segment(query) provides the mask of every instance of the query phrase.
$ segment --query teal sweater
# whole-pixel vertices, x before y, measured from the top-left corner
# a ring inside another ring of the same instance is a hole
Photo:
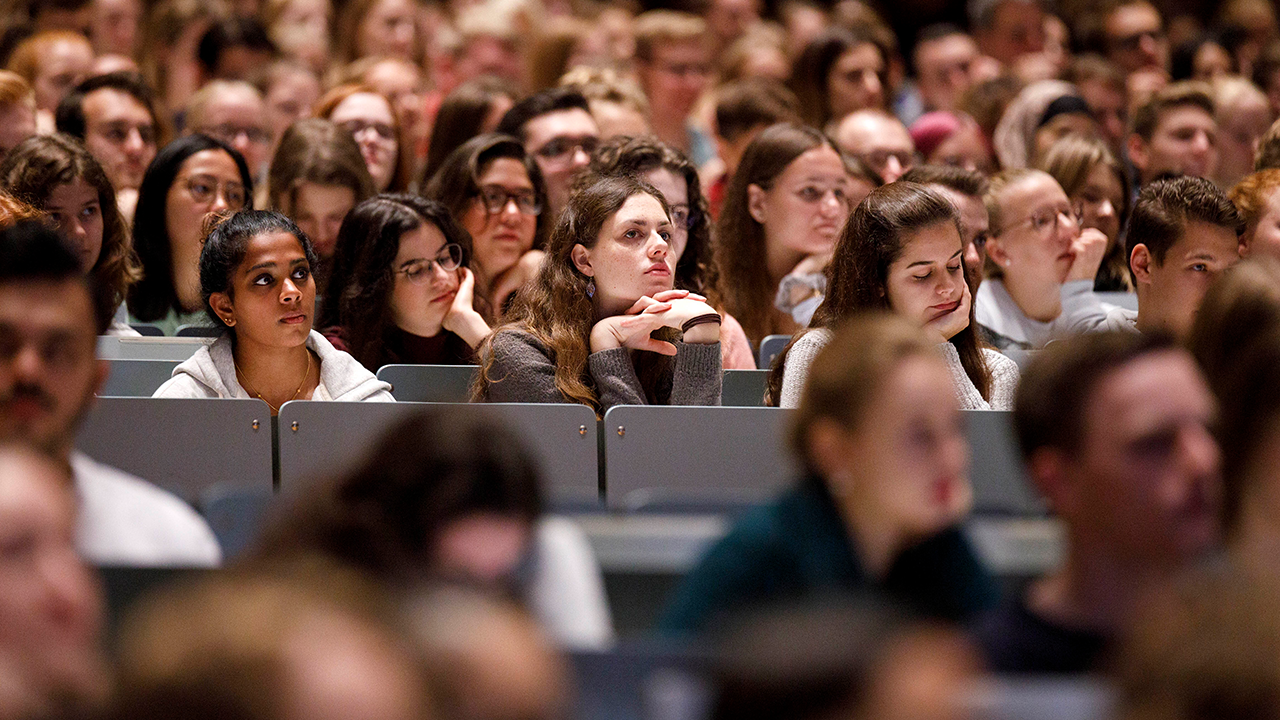
[[[851,538],[824,483],[811,476],[771,504],[750,510],[698,563],[674,594],[661,621],[661,630],[669,634],[692,633],[706,628],[712,621],[754,605],[838,593],[878,592],[927,616],[963,622],[998,601],[997,583],[979,562],[960,528],[951,527],[903,551],[895,560],[883,581],[878,583],[862,567]]]

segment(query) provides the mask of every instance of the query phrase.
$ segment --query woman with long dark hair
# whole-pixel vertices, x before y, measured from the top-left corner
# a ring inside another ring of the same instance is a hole
[[[335,344],[344,347],[371,371],[390,363],[435,364],[464,364],[474,362],[474,351],[490,332],[485,304],[475,296],[475,278],[468,266],[472,254],[471,239],[441,203],[406,194],[381,194],[357,205],[343,222],[338,239],[339,256],[324,307],[321,325],[334,327],[324,332]]]
[[[874,190],[853,213],[838,242],[828,274],[828,292],[813,318],[811,329],[797,336],[778,358],[770,378],[770,395],[783,407],[794,407],[798,404],[812,359],[831,341],[832,328],[859,311],[889,310],[921,326],[936,343],[953,377],[962,409],[1011,409],[1019,373],[1013,361],[980,343],[963,261],[964,248],[957,210],[946,198],[925,186],[901,181]]]

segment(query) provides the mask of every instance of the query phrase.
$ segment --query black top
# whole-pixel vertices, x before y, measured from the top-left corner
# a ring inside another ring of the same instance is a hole
[[[666,610],[661,629],[672,634],[703,630],[712,621],[755,604],[786,601],[832,593],[877,592],[924,615],[954,621],[968,620],[994,605],[998,597],[995,582],[978,560],[960,529],[951,527],[903,551],[895,558],[886,577],[878,582],[864,570],[850,535],[824,482],[811,476],[770,505],[750,510],[699,562],[682,583]]]
[[[997,673],[1026,673],[1059,674],[1085,673],[1099,670],[1101,663],[1110,647],[1110,638],[1095,632],[1064,627],[1034,614],[1026,607],[1025,598],[1020,595],[983,617],[974,625],[972,634],[985,656],[990,670]]]

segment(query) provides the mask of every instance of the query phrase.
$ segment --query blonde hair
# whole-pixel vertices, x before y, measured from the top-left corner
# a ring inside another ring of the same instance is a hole
[[[655,48],[661,45],[695,42],[707,42],[708,32],[705,21],[700,17],[689,13],[667,10],[651,10],[636,17],[633,26],[633,32],[635,40],[635,57],[639,60],[647,62],[652,60]]]
[[[1004,229],[1005,218],[1000,203],[1003,194],[1010,188],[1036,176],[1053,177],[1043,171],[1027,168],[1011,168],[998,173],[991,178],[987,191],[982,198],[988,213],[992,238],[997,237]],[[984,273],[987,277],[998,279],[1003,278],[1003,270],[988,253],[985,260]]]

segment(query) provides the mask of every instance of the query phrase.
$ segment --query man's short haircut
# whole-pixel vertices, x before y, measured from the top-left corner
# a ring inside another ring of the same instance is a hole
[[[1084,334],[1050,344],[1031,361],[1019,383],[1013,413],[1013,425],[1024,460],[1029,460],[1040,449],[1053,448],[1073,456],[1082,449],[1088,406],[1097,387],[1108,375],[1143,355],[1177,348],[1173,337],[1162,332],[1144,333],[1101,332]]]
[[[1260,139],[1255,156],[1254,167],[1255,171],[1280,168],[1280,120],[1276,120]]]
[[[189,132],[198,132],[205,126],[205,117],[211,104],[222,95],[229,92],[243,93],[263,100],[262,93],[253,85],[247,81],[235,80],[211,80],[194,93],[187,102],[185,119],[186,127]]]
[[[754,128],[765,127],[783,122],[800,123],[797,98],[793,92],[779,82],[761,78],[748,78],[726,84],[717,91],[715,115],[718,135],[730,143],[742,137]]]
[[[79,256],[59,234],[46,223],[34,220],[21,220],[0,230],[0,284],[36,281],[48,281],[87,280],[82,272]]]
[[[86,120],[83,107],[85,98],[90,94],[101,89],[110,89],[120,91],[134,98],[147,109],[157,132],[159,132],[159,118],[155,109],[154,94],[141,75],[133,72],[121,71],[89,78],[76,86],[60,101],[55,114],[55,120],[57,131],[82,140],[86,133]]]
[[[911,55],[912,71],[918,73],[918,55],[922,46],[926,43],[935,42],[942,39],[958,35],[968,36],[967,32],[955,24],[944,22],[929,25],[920,30],[917,36],[915,45]]]
[[[519,138],[523,143],[526,139],[525,127],[528,122],[540,116],[554,112],[575,109],[590,113],[588,102],[579,91],[569,88],[553,88],[531,95],[518,103],[505,113],[495,131]]]
[[[1237,208],[1217,186],[1207,179],[1189,176],[1180,176],[1155,181],[1142,188],[1135,204],[1127,233],[1126,254],[1130,258],[1137,244],[1145,245],[1157,266],[1162,266],[1169,250],[1186,232],[1188,223],[1196,221],[1230,229],[1239,237],[1246,229],[1244,220]]]
[[[1215,108],[1212,98],[1210,86],[1205,83],[1196,81],[1181,81],[1170,84],[1156,93],[1145,103],[1138,107],[1132,118],[1132,132],[1137,134],[1145,141],[1150,142],[1163,115],[1170,110],[1186,106],[1201,107],[1210,117],[1215,117]]]
[[[197,58],[205,72],[210,76],[215,75],[220,58],[225,51],[237,47],[245,47],[253,50],[267,53],[273,56],[277,55],[277,48],[271,40],[261,22],[253,18],[243,17],[232,17],[214,23],[201,37],[197,50]]]
[[[651,10],[636,17],[633,24],[633,32],[635,43],[635,59],[645,62],[652,61],[655,49],[660,46],[696,42],[703,43],[708,42],[709,36],[706,23],[701,17],[688,13],[670,10]]]
[[[982,199],[989,187],[989,180],[981,173],[960,167],[934,164],[936,165],[917,165],[902,176],[899,180],[927,185],[940,185],[965,196]]]
[[[967,4],[967,13],[969,17],[971,27],[976,30],[981,29],[989,29],[993,27],[996,12],[1000,6],[1006,3],[1018,3],[1043,7],[1045,5],[1039,0],[970,0]]]

